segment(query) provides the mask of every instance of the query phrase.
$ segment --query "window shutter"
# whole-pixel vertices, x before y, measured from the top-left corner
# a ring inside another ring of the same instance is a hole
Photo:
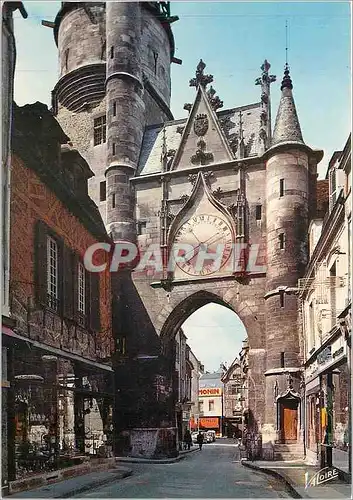
[[[65,245],[63,247],[63,268],[64,272],[63,281],[63,313],[66,318],[72,319],[74,315],[73,287],[74,275],[74,264],[73,253],[70,248]]]
[[[36,300],[38,304],[43,305],[47,305],[47,226],[42,220],[38,220],[35,227],[35,282]]]
[[[99,290],[100,282],[100,273],[90,273],[90,295],[91,299],[90,304],[90,325],[92,330],[96,331],[100,331],[100,288]]]
[[[87,328],[90,328],[91,326],[90,320],[91,314],[91,273],[86,270],[85,271],[85,302],[86,320],[86,324]]]
[[[57,242],[58,250],[58,299],[59,299],[57,312],[62,316],[64,312],[64,277],[67,273],[66,269],[64,265],[64,244],[63,239],[54,235]]]
[[[74,252],[72,251],[71,256],[72,254],[72,280],[73,284],[72,289],[72,302],[73,314],[74,318],[77,318],[78,314],[78,267],[79,259],[78,255]]]

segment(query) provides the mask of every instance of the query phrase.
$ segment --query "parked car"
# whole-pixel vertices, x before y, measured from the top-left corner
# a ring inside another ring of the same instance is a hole
[[[203,442],[204,444],[213,441],[210,441],[207,435],[207,432],[205,431],[201,431],[204,437],[204,441]],[[198,432],[193,432],[191,435],[193,443],[197,443],[197,440]]]
[[[216,432],[212,430],[208,430],[206,434],[207,438],[207,442],[215,442],[216,438]]]

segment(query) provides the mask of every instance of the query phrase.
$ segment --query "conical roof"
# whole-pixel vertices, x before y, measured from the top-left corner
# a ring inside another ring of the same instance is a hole
[[[281,87],[282,94],[277,114],[272,140],[271,146],[287,142],[295,142],[303,144],[304,143],[298,117],[292,92],[293,87],[291,79],[289,75],[289,66],[286,64]]]

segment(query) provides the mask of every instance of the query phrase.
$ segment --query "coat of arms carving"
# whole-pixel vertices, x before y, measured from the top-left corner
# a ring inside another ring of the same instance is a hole
[[[206,134],[209,124],[208,122],[208,118],[206,114],[199,114],[195,117],[194,124],[194,131],[196,135],[200,137]]]

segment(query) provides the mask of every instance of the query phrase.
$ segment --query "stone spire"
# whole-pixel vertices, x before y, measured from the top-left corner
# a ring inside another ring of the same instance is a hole
[[[277,114],[272,141],[272,146],[282,143],[289,142],[295,142],[304,144],[300,126],[292,93],[293,85],[289,73],[289,67],[286,62],[284,74],[281,86],[282,94]]]

